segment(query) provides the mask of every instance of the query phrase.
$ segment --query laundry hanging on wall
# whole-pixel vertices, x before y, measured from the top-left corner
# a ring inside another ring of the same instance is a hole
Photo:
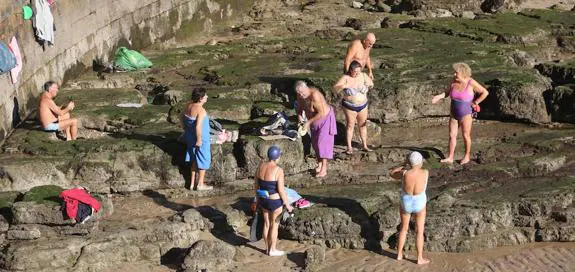
[[[11,40],[8,46],[9,48],[12,52],[16,60],[16,66],[12,69],[10,71],[12,82],[13,84],[17,83],[20,71],[22,70],[22,57],[17,41],[16,37],[14,35]]]
[[[12,69],[17,66],[17,61],[13,53],[12,52],[6,44],[2,42],[0,42],[0,74],[8,73]]]
[[[36,36],[39,41],[47,42],[49,46],[54,44],[54,20],[50,8],[50,4],[45,0],[34,0],[34,9],[33,26],[36,32]]]

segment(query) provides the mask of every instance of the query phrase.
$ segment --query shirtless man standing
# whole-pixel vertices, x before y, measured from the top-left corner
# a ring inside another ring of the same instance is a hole
[[[346,56],[344,62],[344,73],[347,73],[349,69],[349,66],[353,60],[358,61],[362,66],[368,68],[368,76],[373,80],[372,64],[370,56],[370,52],[372,47],[376,41],[376,36],[372,33],[367,33],[364,39],[362,40],[357,39],[351,42],[348,48]]]
[[[296,110],[298,115],[298,122],[304,123],[303,113],[307,119],[303,125],[306,131],[309,131],[311,135],[312,145],[314,149],[318,165],[316,169],[316,177],[320,178],[327,176],[327,161],[333,159],[333,153],[334,141],[337,130],[335,116],[335,110],[329,105],[320,91],[315,88],[308,87],[306,83],[302,81],[298,81],[294,84],[297,95],[297,106]]]
[[[39,105],[39,116],[42,127],[44,130],[49,132],[54,131],[65,131],[67,140],[68,141],[77,139],[78,126],[78,122],[76,118],[71,118],[69,113],[73,110],[75,106],[74,102],[70,101],[67,106],[62,108],[56,105],[53,99],[58,94],[59,86],[53,81],[47,81],[43,87],[44,91],[41,95]]]

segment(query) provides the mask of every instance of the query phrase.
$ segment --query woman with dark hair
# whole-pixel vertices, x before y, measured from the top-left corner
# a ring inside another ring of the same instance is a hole
[[[333,87],[335,92],[343,91],[343,95],[342,105],[346,120],[347,134],[346,132],[347,149],[346,153],[350,154],[353,152],[352,141],[355,124],[358,122],[361,142],[365,151],[371,151],[367,144],[367,128],[368,106],[367,91],[374,86],[372,79],[367,75],[361,71],[362,67],[360,63],[356,61],[352,61],[346,74],[342,75]]]
[[[202,88],[193,89],[192,96],[192,101],[186,107],[182,119],[182,123],[185,130],[184,134],[184,138],[187,146],[185,162],[191,162],[191,178],[190,189],[205,190],[210,190],[214,187],[205,185],[204,181],[205,175],[205,171],[209,168],[211,163],[210,142],[210,135],[209,118],[203,106],[207,101],[206,89]],[[198,177],[198,181],[195,185],[196,173]]]
[[[267,152],[268,161],[261,162],[255,174],[255,178],[254,188],[257,201],[263,212],[264,222],[263,238],[266,245],[266,253],[270,256],[283,256],[285,252],[276,249],[277,242],[278,230],[279,225],[277,221],[278,217],[282,212],[282,207],[286,207],[289,212],[293,211],[293,207],[289,203],[284,184],[284,171],[277,164],[281,156],[281,151],[279,147],[274,145],[269,148]]]

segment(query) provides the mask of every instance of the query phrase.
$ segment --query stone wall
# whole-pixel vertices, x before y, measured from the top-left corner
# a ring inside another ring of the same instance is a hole
[[[7,44],[13,35],[18,39],[23,58],[23,67],[18,84],[12,84],[8,74],[0,75],[0,143],[20,120],[36,108],[36,97],[40,93],[42,84],[48,80],[62,82],[74,77],[91,66],[94,59],[99,58],[105,61],[110,60],[118,46],[128,46],[134,49],[140,49],[155,44],[164,45],[182,41],[201,33],[209,33],[220,23],[228,22],[233,18],[245,13],[253,1],[237,0],[110,0],[91,1],[83,0],[70,1],[57,0],[52,8],[56,29],[54,46],[44,48],[35,40],[31,21],[24,20],[21,14],[21,7],[30,1],[24,0],[0,1],[0,40]]]

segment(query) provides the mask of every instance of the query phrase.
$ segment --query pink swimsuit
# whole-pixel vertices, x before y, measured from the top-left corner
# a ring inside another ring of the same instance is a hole
[[[453,83],[449,95],[451,99],[451,112],[455,119],[462,120],[466,116],[473,113],[471,105],[474,98],[474,93],[468,91],[471,82],[471,78],[463,91],[455,91]]]

